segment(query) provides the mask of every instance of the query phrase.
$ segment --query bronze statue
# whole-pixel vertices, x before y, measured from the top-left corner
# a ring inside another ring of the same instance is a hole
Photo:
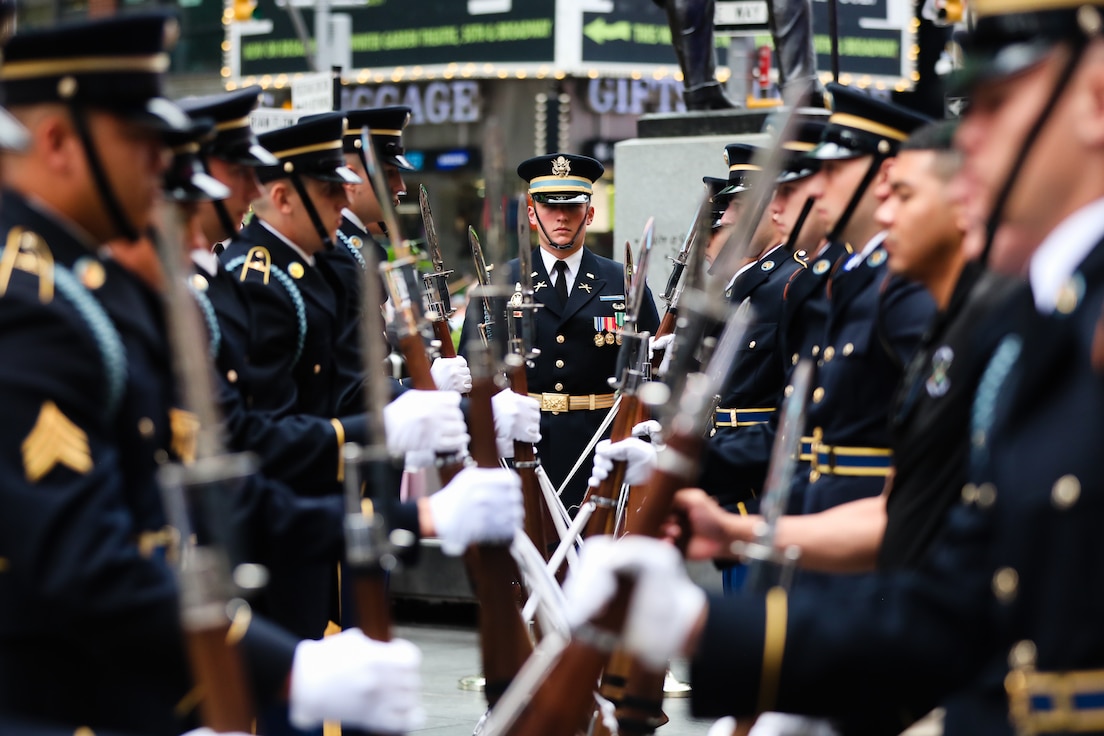
[[[725,95],[723,87],[715,77],[716,57],[714,42],[714,18],[715,0],[653,0],[666,11],[674,48],[684,77],[683,99],[689,110],[731,109],[739,106]],[[772,34],[777,52],[782,85],[811,82],[814,89],[820,89],[816,77],[816,59],[813,46],[812,13],[809,0],[769,0]],[[814,105],[819,96],[814,94]]]

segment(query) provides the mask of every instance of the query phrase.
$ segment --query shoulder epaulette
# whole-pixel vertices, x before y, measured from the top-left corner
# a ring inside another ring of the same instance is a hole
[[[14,271],[19,270],[39,277],[39,298],[41,303],[46,304],[52,300],[54,291],[54,264],[52,254],[44,240],[36,234],[17,227],[9,231],[0,260],[0,296],[5,295]]]
[[[292,302],[296,314],[298,333],[297,345],[292,364],[298,363],[303,351],[307,334],[307,323],[305,305],[301,292],[289,275],[279,267],[271,263],[271,257],[267,249],[261,246],[253,246],[245,256],[240,256],[232,260],[226,265],[227,271],[233,272],[238,268],[244,266],[240,280],[244,281],[249,270],[258,270],[264,274],[264,283],[268,284],[270,275],[274,277],[284,288]]]
[[[0,259],[0,297],[7,292],[13,272],[19,270],[37,276],[39,280],[38,294],[41,304],[50,304],[56,291],[71,305],[86,325],[100,354],[106,380],[106,417],[113,417],[123,396],[126,380],[126,355],[122,340],[114,324],[102,306],[74,274],[62,265],[55,262],[47,243],[39,234],[16,227],[9,232]]]
[[[272,262],[271,255],[267,248],[260,246],[253,246],[242,260],[245,267],[240,276],[240,281],[244,282],[251,270],[261,273],[265,286],[269,283],[272,266]]]

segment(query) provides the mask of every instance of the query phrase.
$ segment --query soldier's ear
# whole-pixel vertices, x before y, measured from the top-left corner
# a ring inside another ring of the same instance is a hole
[[[1076,119],[1075,124],[1085,143],[1096,149],[1104,150],[1104,41],[1096,39],[1087,51],[1086,63],[1082,64],[1083,84],[1083,104],[1079,104],[1075,110]]]
[[[286,215],[291,213],[292,209],[293,190],[290,184],[287,180],[280,179],[269,185],[268,195],[272,205],[279,212]]]
[[[595,212],[595,208],[589,205],[586,217],[586,224],[589,226],[592,222],[594,218]]]

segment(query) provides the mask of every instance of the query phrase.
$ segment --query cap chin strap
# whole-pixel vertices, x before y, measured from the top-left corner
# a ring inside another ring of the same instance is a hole
[[[87,160],[93,178],[102,203],[120,236],[132,242],[138,240],[139,234],[136,228],[125,215],[109,182],[90,134],[86,119],[81,108],[72,102],[68,108]]]
[[[586,217],[584,216],[583,220],[572,236],[571,240],[567,244],[561,245],[555,243],[547,231],[534,206],[534,215],[540,229],[548,242],[549,246],[557,250],[570,250],[577,246],[575,242],[578,238],[582,229],[586,223]]]
[[[220,224],[226,234],[226,238],[233,237],[238,231],[240,224],[235,224],[232,220],[223,200],[212,200]],[[213,176],[210,169],[207,156],[200,156],[199,159],[204,172],[209,175]]]
[[[839,240],[843,231],[847,226],[859,203],[880,169],[881,164],[889,157],[885,154],[875,153],[868,169],[860,182],[847,206],[839,219],[827,236],[829,243]]]
[[[324,225],[311,197],[310,197],[305,185],[298,173],[293,171],[289,175],[290,180],[303,203],[313,224],[325,250],[333,250],[334,244],[331,236]]]
[[[366,155],[364,151],[363,147],[357,147],[356,153],[363,167],[364,172],[368,179],[367,183],[377,198],[379,198],[379,194],[375,191]],[[376,224],[379,228],[382,234],[386,236],[389,234],[386,223],[379,220]],[[364,228],[367,230],[367,223]]]
[[[1063,68],[1047,101],[1030,129],[996,198],[986,223],[985,242],[980,258],[982,264],[988,263],[995,235],[1001,223],[1003,212],[1028,155],[1042,131],[1059,99],[1067,87],[1083,56],[1090,39],[1080,36],[1074,44],[1070,55]]]
[[[815,199],[808,196],[792,229],[789,237],[785,242],[785,249],[789,251],[794,251],[804,225],[815,203]]]

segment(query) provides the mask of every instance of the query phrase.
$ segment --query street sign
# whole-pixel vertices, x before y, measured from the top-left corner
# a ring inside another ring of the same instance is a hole
[[[725,33],[754,32],[769,31],[769,18],[766,0],[717,0],[715,6],[714,25],[716,30]]]
[[[280,129],[294,125],[303,113],[302,111],[288,110],[280,108],[257,108],[250,113],[250,126],[254,132],[259,133]]]
[[[328,112],[333,110],[333,77],[331,72],[305,73],[291,82],[291,94],[292,108],[300,114]]]

